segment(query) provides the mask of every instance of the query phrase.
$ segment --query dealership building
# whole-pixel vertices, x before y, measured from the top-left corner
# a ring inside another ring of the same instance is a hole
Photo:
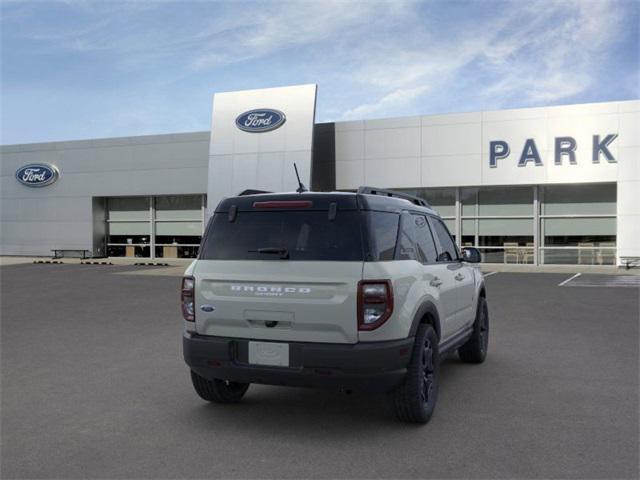
[[[399,190],[424,198],[441,214],[460,246],[477,246],[487,263],[621,265],[621,257],[640,257],[640,100],[327,123],[315,123],[316,88],[315,84],[214,94],[211,131],[173,134],[2,146],[0,150],[0,255],[51,256],[54,249],[85,250],[94,256],[164,258],[190,258],[196,255],[206,221],[220,199],[246,190],[291,191],[297,187],[293,164],[297,165],[304,183],[319,191],[352,191],[363,185]]]

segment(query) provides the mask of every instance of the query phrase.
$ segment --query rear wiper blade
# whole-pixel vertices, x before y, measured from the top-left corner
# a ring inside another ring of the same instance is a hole
[[[259,248],[256,250],[248,250],[252,253],[271,254],[279,254],[281,259],[289,259],[289,253],[287,249],[282,247],[265,247],[263,248]]]

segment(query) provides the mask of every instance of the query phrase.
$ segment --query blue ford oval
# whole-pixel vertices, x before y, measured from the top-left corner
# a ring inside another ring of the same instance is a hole
[[[55,182],[59,176],[59,171],[55,166],[47,164],[31,164],[23,166],[17,170],[15,176],[18,181],[24,185],[30,187],[41,187],[49,185]]]
[[[235,122],[237,127],[243,131],[257,133],[275,130],[284,124],[286,120],[285,114],[280,111],[272,109],[255,109],[242,113],[237,117]]]

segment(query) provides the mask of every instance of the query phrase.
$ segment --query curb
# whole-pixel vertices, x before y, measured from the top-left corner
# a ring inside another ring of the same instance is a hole
[[[132,264],[135,266],[169,266],[169,264],[168,263],[156,262],[139,262]]]
[[[34,259],[33,264],[64,264],[64,262],[57,260],[35,260]]]
[[[81,261],[80,264],[83,265],[113,265],[113,263],[108,261]]]

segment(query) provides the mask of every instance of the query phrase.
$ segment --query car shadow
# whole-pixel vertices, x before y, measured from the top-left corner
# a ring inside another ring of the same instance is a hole
[[[223,405],[203,402],[191,409],[186,409],[187,421],[203,430],[211,430],[231,428],[240,433],[261,432],[297,439],[303,430],[306,436],[329,437],[337,435],[343,437],[359,436],[366,433],[378,435],[384,432],[406,430],[408,425],[396,419],[390,395],[355,392],[350,394],[331,390],[252,385],[240,404]],[[470,367],[454,357],[448,357],[441,362],[440,397],[448,385],[459,381],[464,368]],[[445,410],[447,406],[440,401],[437,407],[435,419],[439,410]]]

